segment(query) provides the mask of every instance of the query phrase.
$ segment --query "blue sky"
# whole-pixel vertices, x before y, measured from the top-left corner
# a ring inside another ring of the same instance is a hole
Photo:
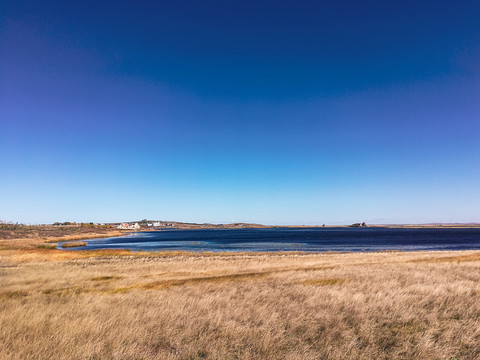
[[[256,222],[268,224],[346,224],[359,221],[371,223],[480,222],[480,3],[476,1],[335,1],[205,1],[114,2],[72,1],[18,1],[0,3],[0,220],[34,223],[61,221],[119,221],[145,218],[203,222]]]

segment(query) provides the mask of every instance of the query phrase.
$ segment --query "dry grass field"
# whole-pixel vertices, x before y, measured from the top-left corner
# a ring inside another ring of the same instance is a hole
[[[425,252],[290,254],[234,254],[132,253],[125,251],[85,251],[75,252],[50,249],[4,249],[0,251],[0,359],[480,359],[480,252]]]

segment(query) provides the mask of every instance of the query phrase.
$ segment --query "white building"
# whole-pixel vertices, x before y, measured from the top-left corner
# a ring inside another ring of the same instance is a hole
[[[127,223],[123,223],[117,226],[118,229],[140,229],[140,225],[138,223],[132,224]]]

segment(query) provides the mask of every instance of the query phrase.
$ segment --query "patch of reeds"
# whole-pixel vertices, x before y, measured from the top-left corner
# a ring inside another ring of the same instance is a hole
[[[90,279],[93,281],[106,281],[122,279],[124,277],[116,276],[97,276],[99,277],[94,277]]]
[[[62,248],[67,248],[82,247],[87,245],[89,243],[85,242],[69,242],[61,244]]]
[[[348,280],[344,278],[322,278],[318,279],[310,279],[303,281],[302,282],[303,285],[320,286],[325,286],[332,285],[341,284],[345,283]]]
[[[36,248],[41,249],[56,249],[58,248],[58,244],[50,243],[48,244],[42,244],[36,245]]]

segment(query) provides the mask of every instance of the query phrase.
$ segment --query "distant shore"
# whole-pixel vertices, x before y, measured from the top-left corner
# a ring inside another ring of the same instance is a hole
[[[44,246],[46,244],[100,238],[120,236],[134,232],[141,232],[160,231],[172,229],[186,230],[217,229],[232,229],[287,228],[348,228],[352,225],[297,225],[275,226],[256,224],[237,223],[231,224],[203,224],[181,223],[174,223],[176,226],[168,228],[156,228],[144,226],[136,230],[124,230],[118,229],[112,226],[63,226],[41,225],[26,225],[0,224],[0,248],[36,248]],[[366,228],[393,228],[404,229],[423,228],[427,229],[442,228],[480,228],[480,223],[440,223],[438,224],[377,224],[367,225]]]

